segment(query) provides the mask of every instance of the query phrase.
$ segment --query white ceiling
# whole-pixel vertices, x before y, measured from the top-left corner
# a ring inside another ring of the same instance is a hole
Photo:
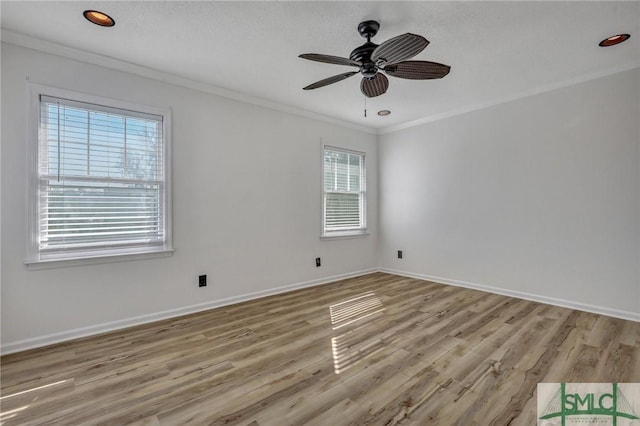
[[[3,36],[21,34],[117,59],[235,92],[247,98],[284,105],[375,129],[392,129],[413,121],[443,116],[619,70],[640,66],[640,2],[558,2],[483,2],[359,2],[239,2],[181,1],[16,2],[3,0],[0,7]],[[350,51],[364,42],[356,30],[358,23],[370,19],[379,20],[381,29],[373,41],[379,44],[392,37],[407,32],[424,35],[431,43],[416,59],[445,63],[452,67],[450,74],[441,80],[416,81],[391,78],[387,94],[367,100],[368,118],[363,117],[364,98],[359,89],[359,75],[314,91],[303,91],[302,87],[329,76],[353,70],[349,67],[307,61],[296,57],[302,53],[319,53],[348,57]],[[81,14],[87,8],[98,9],[111,15],[117,21],[114,28],[103,28],[90,24]],[[601,48],[596,45],[604,37],[619,33],[631,33],[631,39],[619,46]],[[389,117],[379,117],[374,113],[382,108],[393,111]]]

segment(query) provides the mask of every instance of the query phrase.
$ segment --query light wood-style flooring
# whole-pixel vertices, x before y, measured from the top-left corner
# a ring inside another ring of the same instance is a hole
[[[538,382],[640,382],[640,323],[382,273],[377,273],[324,285],[2,357],[1,362],[2,424],[49,424],[62,425],[95,424],[181,425],[190,424],[275,426],[292,425],[536,425],[536,386]]]

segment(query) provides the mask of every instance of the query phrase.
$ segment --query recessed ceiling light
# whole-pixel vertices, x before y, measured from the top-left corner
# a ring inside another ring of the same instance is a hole
[[[391,114],[391,111],[389,110],[381,110],[376,113],[380,116],[387,116]]]
[[[598,46],[605,47],[616,45],[625,41],[630,38],[630,34],[619,34],[617,35],[611,36],[603,40],[598,44],[600,45]]]
[[[115,25],[115,20],[108,15],[102,12],[94,10],[85,10],[83,13],[84,17],[91,22],[97,25],[107,27],[111,27]]]

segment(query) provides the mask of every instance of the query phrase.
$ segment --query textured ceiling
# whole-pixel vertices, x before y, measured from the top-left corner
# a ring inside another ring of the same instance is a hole
[[[188,2],[170,1],[46,2],[1,1],[2,34],[21,34],[132,63],[235,92],[247,98],[267,101],[376,129],[393,128],[413,121],[447,115],[618,70],[640,66],[640,2],[537,2],[355,2]],[[360,78],[355,76],[333,85],[311,91],[303,91],[302,87],[329,76],[350,71],[350,67],[306,61],[296,57],[302,53],[321,53],[347,57],[351,50],[365,42],[356,31],[357,23],[370,19],[378,20],[382,27],[373,41],[379,43],[407,31],[425,36],[432,43],[414,59],[445,63],[452,67],[450,74],[441,80],[417,81],[391,78],[387,94],[367,100],[368,118],[363,117],[364,97],[359,91]],[[81,15],[86,8],[102,10],[115,18],[116,27],[100,28],[87,22]],[[601,48],[596,45],[604,37],[622,32],[631,33],[631,39],[620,46]],[[392,110],[391,116],[379,117],[374,113],[382,108]]]

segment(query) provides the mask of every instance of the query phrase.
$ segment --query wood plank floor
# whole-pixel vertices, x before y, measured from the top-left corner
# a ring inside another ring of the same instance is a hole
[[[2,424],[98,424],[181,425],[185,424],[290,425],[376,425],[399,424],[432,425],[535,425],[537,382],[640,382],[640,323],[633,322],[470,290],[380,273],[360,277],[101,335],[1,357]]]

